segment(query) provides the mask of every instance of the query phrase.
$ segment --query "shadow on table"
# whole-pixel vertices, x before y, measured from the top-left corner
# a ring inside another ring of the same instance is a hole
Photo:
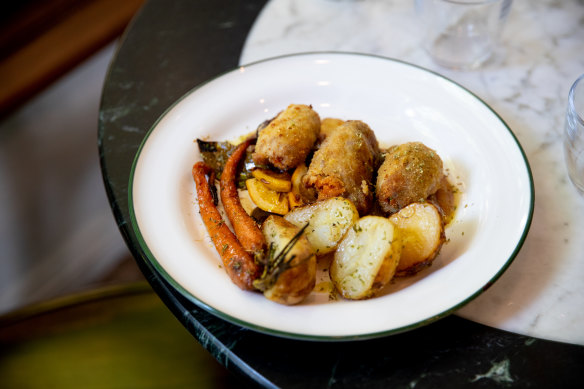
[[[28,307],[4,316],[0,316],[0,375],[3,388],[69,388],[108,388],[112,387],[141,388],[173,388],[178,387],[207,388],[239,388],[243,386],[200,345],[169,312],[145,281],[91,291]]]

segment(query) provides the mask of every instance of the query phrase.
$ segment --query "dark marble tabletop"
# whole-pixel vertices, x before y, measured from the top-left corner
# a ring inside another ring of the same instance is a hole
[[[128,186],[133,159],[144,137],[159,116],[177,99],[197,85],[225,71],[235,68],[248,32],[266,0],[152,0],[147,2],[127,30],[109,70],[103,90],[99,121],[98,143],[104,182],[114,215],[121,232],[141,269],[156,292],[177,318],[213,356],[250,386],[297,388],[359,388],[405,387],[411,388],[472,387],[555,387],[560,388],[579,387],[584,378],[584,348],[509,333],[451,316],[410,332],[371,340],[336,342],[318,342],[291,340],[258,333],[226,322],[201,309],[174,290],[156,271],[140,248],[130,222],[128,203]]]

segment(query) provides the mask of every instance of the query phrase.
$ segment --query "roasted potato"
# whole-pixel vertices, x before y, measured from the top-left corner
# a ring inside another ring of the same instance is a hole
[[[342,197],[337,197],[321,201],[305,206],[297,208],[291,211],[284,216],[286,220],[299,227],[309,224],[306,230],[306,236],[308,240],[314,248],[317,255],[322,255],[334,251],[342,238],[351,225],[358,220],[359,216],[357,209],[351,201]]]
[[[329,271],[332,282],[343,297],[356,300],[371,297],[383,288],[392,278],[398,264],[402,247],[398,231],[388,219],[380,216],[365,216],[357,221],[349,230],[337,248]]]
[[[316,269],[316,257],[312,247],[304,234],[300,234],[301,229],[277,215],[270,215],[262,225],[262,231],[270,248],[270,252],[264,273],[254,284],[257,288],[261,290],[266,298],[281,304],[291,305],[301,302],[313,289],[315,285]]]
[[[444,223],[440,213],[436,207],[429,203],[414,203],[409,205],[390,217],[389,219],[398,229],[401,237],[403,246],[400,260],[396,271],[396,275],[401,276],[414,274],[425,267],[430,265],[439,252],[445,240]]]

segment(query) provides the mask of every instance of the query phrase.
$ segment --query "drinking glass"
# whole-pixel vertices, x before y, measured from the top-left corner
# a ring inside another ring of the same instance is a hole
[[[584,194],[584,73],[574,83],[569,91],[564,133],[564,149],[565,159],[569,176],[574,185],[581,194]]]
[[[491,57],[499,41],[499,36],[503,25],[512,4],[512,0],[416,0],[416,9],[424,30],[423,46],[435,62],[442,66],[457,69],[476,69]]]

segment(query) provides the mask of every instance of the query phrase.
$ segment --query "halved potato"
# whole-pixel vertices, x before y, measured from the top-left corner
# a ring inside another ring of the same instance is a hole
[[[444,223],[440,213],[436,207],[429,203],[414,203],[405,207],[388,219],[396,225],[402,237],[403,247],[400,261],[396,271],[396,275],[410,275],[416,273],[425,267],[430,265],[440,250],[445,240],[444,227]]]
[[[292,305],[300,302],[314,289],[316,277],[316,257],[312,247],[304,235],[300,236],[283,257],[277,257],[290,241],[298,234],[301,229],[279,216],[271,215],[262,223],[262,231],[270,248],[271,255],[265,271],[261,278],[253,283],[263,292],[265,297],[280,304]]]
[[[380,290],[390,281],[394,274],[400,258],[401,244],[398,231],[388,219],[380,216],[365,216],[357,221],[349,230],[337,248],[329,272],[333,283],[342,296],[348,299],[362,299],[371,297]]]
[[[357,209],[351,201],[347,199],[339,197],[335,197],[305,206],[294,209],[285,215],[284,218],[295,225],[301,227],[309,223],[309,227],[305,231],[308,241],[312,244],[318,256],[334,251],[340,241],[350,227],[354,223],[358,220],[359,216]]]

